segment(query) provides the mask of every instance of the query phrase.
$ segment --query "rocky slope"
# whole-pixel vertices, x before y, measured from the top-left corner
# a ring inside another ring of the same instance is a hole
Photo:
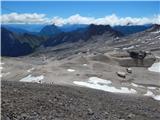
[[[89,89],[85,88],[73,87],[62,86],[52,85],[47,85],[35,84],[11,82],[2,82],[2,112],[1,114],[2,120],[22,119],[33,120],[33,119],[44,120],[44,119],[51,120],[55,119],[56,120],[152,120],[160,120],[160,108],[158,107],[160,103],[152,100],[152,99],[144,97],[136,97],[129,95],[123,95],[111,94],[106,92]]]
[[[1,30],[1,47],[2,45],[1,54],[3,56],[21,56],[26,55],[30,53],[34,52],[35,49],[41,45],[42,41],[46,40],[45,39],[44,37],[37,36],[32,34],[26,33],[15,33],[10,31],[5,28],[2,27]]]
[[[43,27],[39,33],[41,35],[50,36],[54,36],[62,32],[57,26],[53,25],[48,25],[44,27]]]
[[[106,37],[108,36],[108,38],[110,37],[114,38],[112,37],[118,37],[123,36],[123,34],[113,29],[108,25],[96,25],[92,24],[90,25],[86,28],[82,28],[69,32],[64,32],[55,36],[50,37],[44,44],[45,47],[51,46],[55,46],[61,44],[68,43],[72,43],[74,44],[76,42],[85,42],[90,40],[94,41],[91,38],[95,36],[101,35],[104,34],[108,35]]]

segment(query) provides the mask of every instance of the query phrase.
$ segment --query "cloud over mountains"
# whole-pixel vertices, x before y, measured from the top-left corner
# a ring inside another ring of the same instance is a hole
[[[115,14],[109,15],[106,16],[101,18],[89,17],[82,16],[78,14],[73,15],[67,18],[63,18],[58,16],[51,18],[52,19],[47,18],[45,14],[31,13],[17,14],[19,13],[11,13],[9,14],[2,14],[0,17],[1,23],[22,23],[35,24],[44,23],[48,24],[52,24],[54,23],[56,25],[61,26],[65,24],[91,24],[91,23],[99,25],[99,24],[103,24],[104,25],[108,24],[112,26],[117,25],[129,25],[127,24],[135,25],[152,24],[160,24],[160,15],[155,15],[152,17],[150,18],[146,17],[132,18],[134,17],[119,17]]]

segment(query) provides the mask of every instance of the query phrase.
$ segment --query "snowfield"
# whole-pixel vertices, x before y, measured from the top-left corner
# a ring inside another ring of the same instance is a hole
[[[160,72],[160,62],[156,62],[158,63],[154,63],[151,67],[148,68],[149,71],[156,72]]]
[[[44,79],[44,76],[43,75],[37,76],[36,77],[31,75],[29,75],[26,77],[21,79],[20,82],[32,82],[41,83],[42,81],[40,80]]]
[[[75,70],[73,69],[67,69],[68,72],[75,72]]]
[[[130,89],[126,87],[120,87],[120,89],[117,88],[111,85],[112,82],[110,80],[106,80],[96,77],[90,77],[88,81],[87,82],[77,81],[72,82],[77,85],[83,86],[91,88],[105,91],[109,92],[118,93],[130,93],[135,94],[136,92],[136,90],[131,88],[132,89]]]
[[[160,101],[160,95],[155,95],[152,91],[148,90],[147,91],[146,95],[145,93],[144,96],[148,96],[151,97],[156,100]]]

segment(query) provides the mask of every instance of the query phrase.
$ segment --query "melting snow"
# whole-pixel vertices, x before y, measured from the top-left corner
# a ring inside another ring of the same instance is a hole
[[[30,68],[32,69],[28,69],[27,72],[30,72],[34,70],[34,68]]]
[[[74,72],[76,70],[72,69],[67,69],[68,72]]]
[[[144,86],[133,83],[130,84],[135,87],[146,88]]]
[[[131,85],[135,87],[139,87],[140,86],[134,83],[131,83]]]
[[[2,68],[4,67],[0,66],[0,70],[4,69]]]
[[[151,67],[148,68],[149,71],[156,72],[160,72],[160,62],[156,62],[158,63],[154,63]]]
[[[6,76],[10,74],[10,72],[6,72],[8,73],[2,73],[1,72],[0,77],[2,77]]]
[[[0,62],[0,70],[4,69],[3,68],[2,65],[5,63]]]
[[[109,92],[118,93],[134,93],[132,94],[136,93],[136,90],[132,89],[128,89],[127,87],[122,87],[119,89],[113,86],[111,86],[111,82],[112,83],[110,80],[106,80],[96,77],[90,77],[88,81],[86,82],[78,81],[74,81],[73,83],[78,85],[87,87],[91,88],[105,91]]]
[[[151,32],[156,34],[159,33],[160,33],[159,29],[158,31],[155,32]]]
[[[152,91],[148,90],[146,94],[143,95],[145,96],[150,96],[154,95]]]
[[[87,64],[83,64],[83,66],[87,66]]]
[[[159,59],[160,59],[160,57],[158,56],[154,56]]]
[[[41,83],[41,80],[45,78],[44,77],[43,75],[37,76],[36,77],[34,76],[28,75],[28,76],[20,80],[22,82],[32,82]]]
[[[144,96],[148,96],[153,98],[154,99],[159,101],[160,99],[160,95],[154,95],[152,91],[148,90],[147,91],[146,95],[145,93]]]
[[[3,65],[5,63],[0,62],[0,65]]]
[[[123,50],[127,50],[135,48],[133,47],[135,46],[131,46],[129,47],[123,48]]]
[[[157,88],[155,87],[147,87],[148,89],[155,90]]]

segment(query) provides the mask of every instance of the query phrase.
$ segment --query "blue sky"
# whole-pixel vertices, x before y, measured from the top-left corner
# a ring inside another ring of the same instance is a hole
[[[132,25],[153,24],[160,24],[160,13],[159,7],[160,5],[160,1],[140,1],[142,2],[136,1],[87,1],[69,1],[71,2],[65,1],[58,1],[60,2],[52,1],[41,1],[37,2],[29,1],[24,2],[20,1],[9,1],[3,1],[1,5],[2,5],[2,13],[1,17],[2,23],[22,23],[26,24],[37,23],[45,24],[43,23],[60,25],[69,24],[100,24],[119,25],[134,24]]]
[[[74,1],[70,2],[54,2],[50,1],[46,2],[35,2],[31,1],[25,2],[13,2],[5,1],[7,2],[2,2],[2,8],[4,8],[6,9],[2,9],[2,14],[9,13],[10,13],[13,11],[19,13],[35,13],[45,14],[50,18],[54,16],[67,17],[68,17],[74,14],[79,14],[83,16],[102,17],[115,13],[117,16],[124,17],[148,17],[158,14],[159,10],[160,2],[147,1],[147,2],[144,1],[140,2],[136,1],[132,2],[127,1],[123,2],[122,1],[116,2],[113,1],[109,2],[105,1],[101,2],[78,2]]]

